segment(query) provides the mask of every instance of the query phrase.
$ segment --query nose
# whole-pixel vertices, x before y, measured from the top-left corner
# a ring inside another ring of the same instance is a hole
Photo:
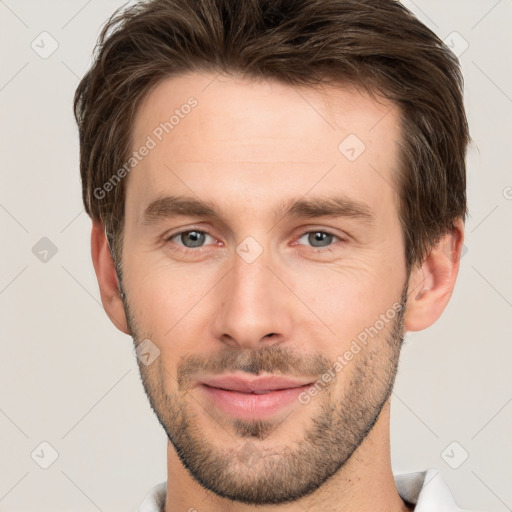
[[[269,259],[264,251],[255,261],[249,263],[237,254],[234,255],[234,261],[232,269],[222,281],[221,285],[217,290],[217,314],[214,322],[216,338],[233,347],[252,349],[256,349],[266,344],[273,345],[289,339],[292,325],[292,294],[277,276],[275,268],[271,268]]]

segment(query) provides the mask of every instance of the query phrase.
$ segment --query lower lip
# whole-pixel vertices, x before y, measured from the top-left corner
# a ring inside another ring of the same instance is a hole
[[[273,391],[263,394],[251,394],[217,388],[205,385],[201,386],[208,398],[224,412],[242,419],[251,419],[269,417],[276,413],[288,405],[298,401],[299,395],[312,385],[308,384],[303,386]]]

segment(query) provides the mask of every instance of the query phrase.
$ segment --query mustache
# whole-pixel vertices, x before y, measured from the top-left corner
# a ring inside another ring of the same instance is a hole
[[[304,354],[290,347],[285,347],[278,345],[274,345],[253,350],[243,350],[226,347],[213,355],[202,355],[194,354],[181,357],[177,370],[177,381],[180,388],[185,387],[193,378],[205,373],[215,375],[239,371],[256,375],[265,373],[299,376],[311,376],[315,377],[324,374],[328,370],[332,363],[326,356],[318,353]]]

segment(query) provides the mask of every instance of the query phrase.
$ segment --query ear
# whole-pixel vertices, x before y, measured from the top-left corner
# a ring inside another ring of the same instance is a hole
[[[462,219],[458,219],[451,232],[443,236],[422,263],[412,271],[409,280],[409,294],[407,302],[404,324],[406,331],[420,331],[435,323],[441,315],[448,303],[453,291],[458,273],[464,237],[464,225]]]
[[[101,299],[105,311],[110,319],[119,330],[126,334],[130,334],[126,317],[123,303],[121,299],[118,287],[118,281],[114,263],[106,237],[103,224],[99,221],[93,221],[91,240],[91,252],[93,263],[99,286]]]

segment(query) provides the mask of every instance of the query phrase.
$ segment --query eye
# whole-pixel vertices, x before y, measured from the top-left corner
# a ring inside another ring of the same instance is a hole
[[[165,239],[166,240],[184,248],[184,250],[200,248],[208,244],[208,238],[211,238],[210,244],[214,244],[216,239],[207,232],[202,230],[193,229],[173,234]],[[307,243],[314,249],[321,249],[330,246],[337,241],[341,241],[340,237],[329,232],[321,230],[305,232],[297,241],[300,245],[305,245],[303,239],[306,239]]]
[[[214,240],[212,236],[208,233],[204,231],[196,230],[190,230],[178,233],[171,236],[166,239],[168,241],[173,241],[176,239],[175,243],[178,245],[182,245],[186,248],[191,249],[203,246],[207,236]]]
[[[334,239],[340,240],[340,238],[333,234],[325,231],[311,231],[305,233],[299,238],[299,242],[306,237],[308,243],[310,243],[312,247],[317,248],[327,247],[332,244]]]

